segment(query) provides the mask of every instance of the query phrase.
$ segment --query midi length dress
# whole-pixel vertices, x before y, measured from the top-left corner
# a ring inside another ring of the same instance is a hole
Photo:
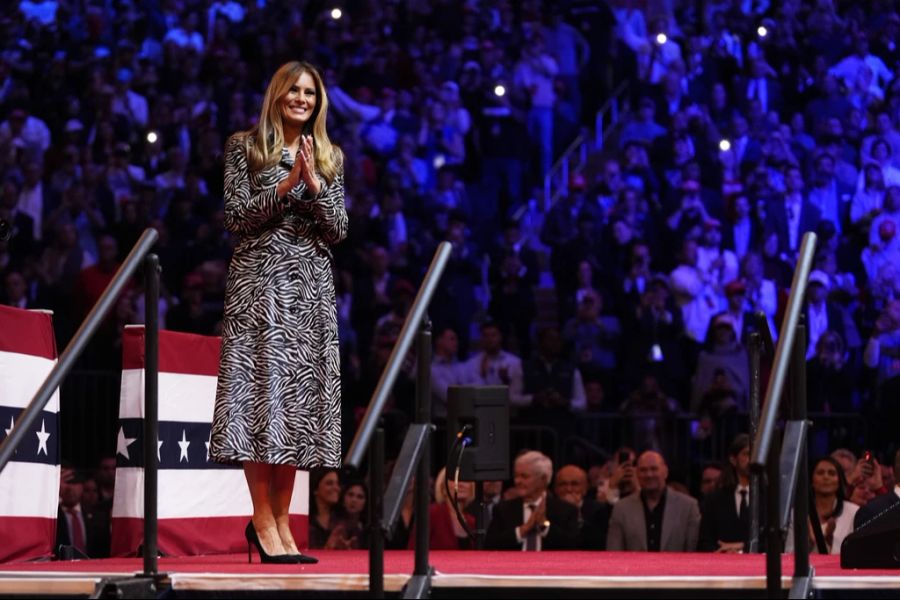
[[[340,374],[336,302],[330,246],[347,237],[348,218],[344,203],[343,163],[331,185],[320,177],[320,194],[308,198],[305,183],[297,185],[281,200],[276,193],[277,184],[288,175],[294,160],[286,148],[278,165],[251,173],[240,137],[232,135],[225,146],[225,227],[239,238],[230,263],[226,286],[221,355],[209,453],[213,461],[226,463],[251,462],[294,465],[303,468],[340,466]]]

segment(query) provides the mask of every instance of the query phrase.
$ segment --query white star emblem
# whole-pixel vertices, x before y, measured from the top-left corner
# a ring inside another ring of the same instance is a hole
[[[51,434],[45,431],[45,422],[46,421],[42,420],[42,426],[40,431],[36,432],[39,442],[39,446],[37,454],[40,454],[42,450],[45,455],[48,455],[47,441]]]
[[[9,437],[10,434],[14,427],[14,419],[12,415],[10,418],[10,427],[5,429],[6,436]],[[14,450],[14,454],[17,454],[18,450],[16,450],[18,449]]]
[[[209,459],[209,454],[211,442],[211,431],[208,439],[205,443],[206,451],[206,460],[208,463]]]
[[[137,438],[127,438],[124,433],[124,429],[121,425],[117,437],[117,455],[120,454],[124,456],[126,460],[130,460],[130,457],[128,447],[135,442]]]
[[[163,441],[158,439],[157,441],[158,445],[157,450],[157,458],[158,462],[161,462],[160,451],[162,444],[163,446]]]
[[[186,432],[183,428],[182,440],[178,442],[180,449],[180,453],[179,462],[184,461],[189,463],[188,453],[188,449],[190,442],[186,440]]]

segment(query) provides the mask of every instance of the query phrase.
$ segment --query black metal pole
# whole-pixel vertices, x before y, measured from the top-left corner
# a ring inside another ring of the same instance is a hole
[[[141,259],[152,247],[158,238],[158,233],[153,229],[146,229],[122,264],[115,276],[85,319],[32,399],[28,406],[17,418],[12,430],[0,445],[0,471],[3,470],[14,454],[17,447],[26,436],[32,435],[30,428],[41,413],[54,392],[60,385],[118,299],[119,295],[141,263]]]
[[[767,505],[766,514],[766,570],[767,594],[769,598],[776,598],[782,596],[781,577],[781,566],[782,536],[779,516],[780,512],[780,471],[779,467],[780,447],[780,438],[772,435],[768,458],[766,464],[766,477],[767,481],[766,490]]]
[[[158,460],[157,455],[158,443],[158,383],[159,361],[159,335],[158,312],[160,276],[159,271],[159,257],[150,253],[145,260],[145,374],[144,457],[144,531],[143,560],[145,576],[155,576],[158,572]]]
[[[416,538],[415,543],[415,562],[414,575],[428,575],[430,571],[429,562],[430,526],[429,521],[430,495],[431,443],[426,443],[423,448],[418,464],[415,487]],[[420,326],[417,343],[417,380],[416,384],[417,406],[416,423],[430,425],[431,421],[431,395],[430,374],[432,354],[431,342],[432,338],[430,321],[426,315]]]
[[[794,503],[794,577],[808,577],[810,568],[808,525],[809,516],[809,483],[807,457],[808,451],[808,443],[805,439],[800,452]],[[806,327],[802,317],[797,329],[792,369],[792,420],[805,421],[807,417],[806,370]]]
[[[476,527],[475,531],[476,537],[475,541],[477,550],[482,550],[485,536],[485,515],[486,507],[484,501],[484,496],[483,481],[477,481],[475,484]]]
[[[384,465],[384,452],[385,438],[384,429],[379,425],[375,430],[369,449],[369,459],[370,497],[369,508],[370,525],[369,548],[369,591],[371,598],[384,598],[384,555],[385,537],[383,525]]]
[[[762,337],[760,333],[754,332],[749,335],[748,346],[749,346],[750,374],[751,381],[749,398],[750,428],[751,442],[756,439],[757,429],[759,424],[761,389],[761,369]],[[750,473],[750,494],[749,501],[750,517],[749,534],[747,548],[748,553],[759,553],[760,525],[760,474],[755,470]]]

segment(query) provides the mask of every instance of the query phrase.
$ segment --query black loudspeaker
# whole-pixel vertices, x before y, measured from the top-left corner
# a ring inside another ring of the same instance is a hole
[[[452,453],[457,437],[457,433],[467,425],[471,426],[466,435],[471,440],[471,444],[467,444],[461,458],[460,469],[460,479],[467,481],[505,480],[509,478],[509,398],[507,386],[448,386],[448,447]]]
[[[896,503],[889,509],[864,526],[847,536],[841,547],[841,568],[884,569],[900,569],[900,503]]]

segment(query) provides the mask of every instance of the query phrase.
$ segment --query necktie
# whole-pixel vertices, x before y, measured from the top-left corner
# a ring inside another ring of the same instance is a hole
[[[67,511],[69,518],[71,541],[72,546],[83,552],[85,551],[85,543],[81,520],[78,514],[75,510],[70,508]]]
[[[537,532],[534,528],[525,536],[525,551],[537,551]],[[531,512],[532,515],[536,508],[536,504],[532,503],[527,505]]]
[[[748,503],[747,499],[748,491],[744,489],[739,490],[741,498],[740,503],[739,518],[742,522],[746,520],[747,515],[748,511]]]

